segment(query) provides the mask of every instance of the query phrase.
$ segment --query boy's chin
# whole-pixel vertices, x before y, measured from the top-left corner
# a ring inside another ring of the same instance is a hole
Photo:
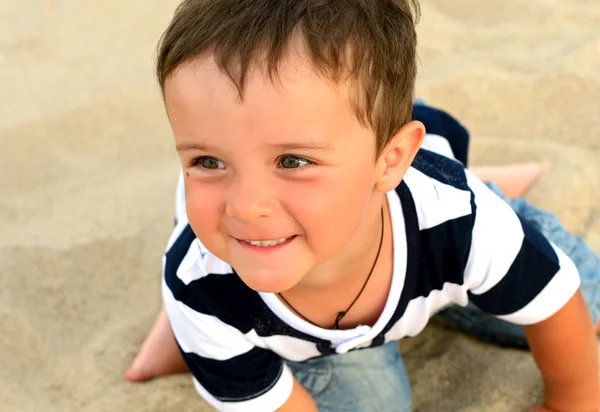
[[[257,292],[268,293],[279,293],[284,292],[292,288],[298,284],[302,278],[301,276],[296,276],[292,275],[284,276],[280,274],[274,276],[270,274],[253,274],[236,271],[241,280],[251,289]]]

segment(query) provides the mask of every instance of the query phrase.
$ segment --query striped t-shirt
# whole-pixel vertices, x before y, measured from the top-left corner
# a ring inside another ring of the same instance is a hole
[[[525,325],[542,321],[556,312],[573,296],[579,285],[578,271],[567,256],[544,238],[537,230],[517,216],[510,207],[454,159],[422,149],[398,187],[386,195],[392,222],[394,259],[391,289],[381,316],[373,326],[362,325],[348,330],[327,330],[306,322],[291,311],[273,294],[253,291],[244,284],[229,265],[215,257],[200,243],[189,225],[183,208],[179,206],[178,223],[170,240],[164,260],[163,297],[175,337],[200,395],[216,408],[225,411],[272,411],[281,406],[290,395],[293,381],[291,372],[283,360],[297,361],[371,347],[418,334],[434,314],[449,305],[466,306],[469,301],[485,311],[507,321]],[[428,135],[426,143],[435,145],[444,138]]]

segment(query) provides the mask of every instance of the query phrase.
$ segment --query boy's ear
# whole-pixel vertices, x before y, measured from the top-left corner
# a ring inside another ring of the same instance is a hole
[[[399,129],[383,150],[377,161],[378,178],[375,186],[377,190],[384,193],[394,189],[400,184],[404,175],[408,169],[422,144],[425,134],[425,127],[420,121],[411,121]]]

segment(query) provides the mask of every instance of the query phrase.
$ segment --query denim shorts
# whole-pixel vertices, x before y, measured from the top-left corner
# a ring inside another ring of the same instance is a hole
[[[317,404],[320,412],[403,412],[411,410],[411,393],[410,386],[401,355],[398,350],[398,342],[391,342],[378,347],[352,351],[345,354],[336,354],[300,362],[287,362],[297,380],[308,390]]]
[[[411,394],[410,385],[398,347],[398,342],[391,342],[379,347],[359,350],[340,355],[334,355],[312,359],[302,362],[287,362],[297,380],[311,393],[321,412],[364,412],[411,411]],[[573,260],[579,271],[581,279],[581,290],[595,325],[598,321],[600,316],[600,260],[579,237],[569,234],[554,215],[533,206],[524,199],[507,200],[496,186],[488,184],[490,188],[507,202],[523,218],[532,224],[553,243],[560,248]],[[487,342],[509,347],[528,348],[522,327],[504,321],[484,313],[472,304],[465,307],[449,307],[435,316],[443,322]]]

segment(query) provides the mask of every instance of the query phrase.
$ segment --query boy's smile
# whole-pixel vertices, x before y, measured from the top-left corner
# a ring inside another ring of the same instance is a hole
[[[288,57],[279,72],[280,79],[271,80],[261,69],[250,70],[241,100],[234,83],[216,65],[212,56],[198,59],[179,68],[165,83],[166,109],[173,129],[185,179],[188,219],[199,240],[215,255],[232,266],[247,285],[256,291],[271,292],[287,291],[297,285],[312,286],[330,284],[352,273],[367,273],[380,231],[379,215],[384,196],[375,187],[385,168],[377,166],[373,131],[358,121],[351,106],[351,88],[343,83],[337,84],[318,75],[299,54]]]

